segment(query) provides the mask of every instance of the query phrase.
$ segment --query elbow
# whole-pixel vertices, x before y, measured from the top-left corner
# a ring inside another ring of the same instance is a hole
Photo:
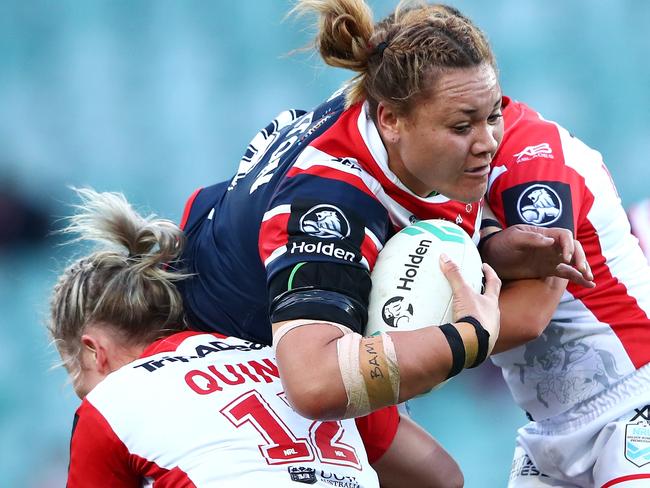
[[[308,419],[321,421],[339,419],[343,418],[347,405],[347,397],[344,392],[343,398],[337,393],[336,388],[332,388],[324,382],[307,382],[309,383],[285,384],[285,392],[288,402],[295,411],[302,416]]]

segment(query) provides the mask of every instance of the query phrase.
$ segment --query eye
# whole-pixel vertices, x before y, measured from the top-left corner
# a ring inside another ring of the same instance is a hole
[[[500,120],[502,118],[502,114],[500,111],[493,114],[488,117],[488,122],[491,124],[495,124],[499,122],[499,118]]]
[[[471,127],[469,124],[461,124],[463,125],[458,125],[453,127],[453,131],[459,134],[464,134],[468,133]]]

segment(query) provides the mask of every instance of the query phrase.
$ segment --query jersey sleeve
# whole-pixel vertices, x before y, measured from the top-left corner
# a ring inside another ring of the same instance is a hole
[[[310,160],[307,156],[305,161],[299,160],[288,172],[276,192],[263,218],[259,236],[259,252],[269,280],[280,271],[304,262],[324,262],[364,268],[371,271],[378,254],[390,231],[388,213],[369,188],[363,171],[354,160],[337,158]]]
[[[70,459],[67,488],[95,486],[118,486],[122,488],[137,488],[141,486],[141,480],[138,474],[133,471],[129,464],[129,453],[123,442],[118,438],[100,412],[85,399],[75,414],[70,449]]]
[[[379,460],[388,449],[394,440],[399,424],[399,413],[396,406],[391,406],[383,408],[363,417],[356,418],[355,421],[367,453],[368,459],[371,464]]]
[[[516,146],[511,140],[500,150],[495,159],[488,189],[488,204],[502,225],[507,226],[523,224],[545,227],[560,227],[572,231],[575,235],[582,219],[593,202],[593,198],[586,188],[584,178],[566,162],[559,136],[553,137],[549,133],[545,138],[548,142],[528,147],[517,153],[514,148],[521,149],[521,144]],[[552,127],[545,131],[555,131]]]

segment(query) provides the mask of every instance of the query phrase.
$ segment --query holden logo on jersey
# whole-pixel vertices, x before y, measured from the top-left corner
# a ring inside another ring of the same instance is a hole
[[[559,196],[550,186],[539,184],[535,184],[525,189],[520,196],[517,202],[517,209],[522,220],[527,223],[540,226],[546,226],[552,224],[558,220],[562,213],[562,202]]]
[[[525,147],[521,152],[514,154],[517,163],[525,162],[534,158],[540,157],[550,159],[554,159],[552,149],[548,143],[541,143],[541,144]]]
[[[384,321],[388,326],[396,328],[401,327],[408,326],[413,317],[413,313],[414,313],[412,304],[404,301],[404,297],[400,296],[396,296],[389,299],[384,305],[382,311],[382,317]]]
[[[350,232],[350,226],[346,217],[340,209],[332,205],[322,204],[313,207],[300,218],[300,227],[301,231],[312,236],[322,238],[343,239],[349,236]]]

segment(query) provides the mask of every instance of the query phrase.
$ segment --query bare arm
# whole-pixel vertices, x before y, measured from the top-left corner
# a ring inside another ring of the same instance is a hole
[[[277,345],[276,354],[279,370],[288,399],[296,411],[308,418],[323,419],[337,419],[343,417],[348,406],[348,399],[341,373],[338,357],[337,342],[343,335],[342,331],[330,324],[314,321],[314,323],[290,330]],[[399,403],[428,391],[446,379],[452,366],[452,353],[448,342],[439,327],[432,326],[417,330],[390,334],[396,354],[399,371]],[[442,269],[449,280],[454,294],[454,319],[470,315],[479,320],[490,334],[490,351],[498,335],[499,325],[498,297],[500,288],[500,281],[492,269],[484,265],[486,277],[486,292],[482,295],[475,292],[464,282],[456,265],[450,261],[441,264]],[[472,325],[466,322],[453,323],[464,339],[476,341],[476,334]],[[278,323],[274,325],[274,332],[284,324]]]
[[[554,277],[543,279],[536,279],[520,280],[504,283],[499,299],[499,305],[501,312],[501,327],[499,337],[492,353],[499,353],[525,343],[538,337],[549,323],[558,305],[567,284],[567,280]]]
[[[454,488],[463,486],[463,476],[457,463],[433,437],[411,420],[402,415],[396,435],[390,447],[380,459],[371,465],[377,471],[382,488],[398,488],[406,486],[416,488]]]

